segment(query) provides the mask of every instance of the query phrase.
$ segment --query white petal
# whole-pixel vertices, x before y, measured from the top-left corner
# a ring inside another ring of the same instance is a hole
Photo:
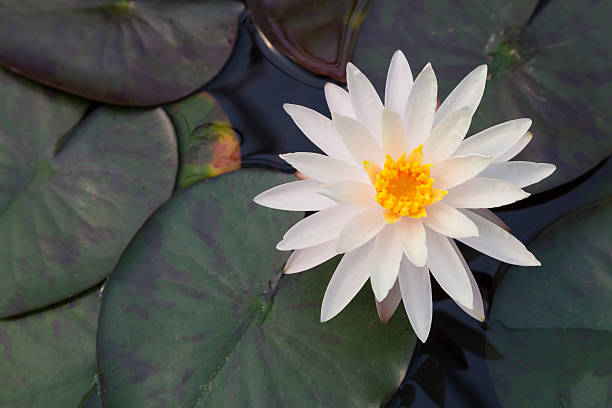
[[[335,202],[358,207],[370,208],[378,205],[375,199],[376,192],[371,184],[353,181],[341,181],[321,186],[320,185],[319,190],[320,195],[327,197]]]
[[[324,87],[324,91],[330,114],[335,113],[353,118],[355,118],[355,115],[349,94],[346,90],[337,85],[327,82]]]
[[[522,188],[538,182],[552,174],[555,170],[556,166],[546,163],[538,163],[523,161],[513,161],[507,162],[492,163],[478,175],[484,177],[508,181],[518,187]]]
[[[319,190],[325,185],[314,180],[300,180],[276,186],[260,194],[253,199],[257,204],[271,208],[294,211],[316,211],[325,209],[337,205],[335,201],[320,195]]]
[[[532,122],[531,119],[527,119],[523,118],[509,121],[494,126],[484,130],[464,140],[455,153],[456,155],[479,154],[496,158],[517,143],[529,128]]]
[[[332,114],[333,122],[343,142],[357,164],[361,166],[364,161],[370,161],[382,165],[384,162],[384,156],[379,145],[370,133],[366,127],[356,120],[352,119],[348,117],[335,114]]]
[[[473,307],[470,309],[467,308],[458,303],[457,304],[462,310],[472,317],[481,322],[485,320],[484,311],[484,307],[481,294],[478,286],[474,278],[473,274],[470,270],[463,256],[455,243],[451,238],[448,241],[461,261],[465,268],[468,272],[468,276],[470,280],[473,298]]]
[[[426,341],[430,330],[432,318],[432,307],[431,286],[428,267],[417,267],[411,264],[406,257],[401,261],[398,277],[402,298],[406,312],[413,328],[418,337],[422,342]]]
[[[453,300],[469,309],[473,309],[473,296],[468,273],[469,269],[465,267],[461,260],[454,251],[447,238],[426,227],[427,243],[429,254],[427,264],[432,274],[440,285],[449,295]]]
[[[376,308],[380,319],[382,323],[387,323],[390,319],[396,310],[399,304],[402,299],[399,284],[397,278],[395,283],[384,300],[380,302],[375,299]]]
[[[487,75],[487,65],[481,65],[469,73],[453,90],[440,106],[435,115],[434,126],[453,112],[465,107],[468,107],[470,111],[470,117],[474,114],[482,98],[484,92]]]
[[[493,212],[491,210],[484,208],[480,208],[478,209],[472,209],[466,210],[476,214],[495,224],[505,230],[509,232],[511,231],[511,228],[507,225]]]
[[[296,153],[289,153],[278,155],[285,161],[309,178],[325,183],[346,180],[369,182],[369,178],[363,169],[336,159],[321,154],[306,152],[298,152]]]
[[[380,143],[381,142],[380,119],[383,105],[374,87],[363,73],[350,62],[346,66],[347,80],[347,84],[356,119],[364,125],[375,139]]]
[[[461,238],[459,240],[469,246],[487,255],[507,263],[524,266],[539,266],[540,262],[535,257],[521,242],[508,232],[496,225],[470,211],[464,210],[459,210],[465,215],[473,221],[477,226],[479,230],[479,237]]]
[[[282,240],[277,245],[277,249],[282,250],[302,249],[327,242],[338,237],[348,222],[360,212],[364,211],[363,209],[349,206],[338,205],[333,207],[320,211],[303,219],[297,223],[286,232]]]
[[[321,322],[324,322],[334,317],[350,302],[363,286],[370,276],[370,255],[374,242],[372,241],[344,255],[333,275],[328,285],[323,299],[321,311]]]
[[[425,266],[428,255],[428,249],[427,251],[425,230],[420,219],[416,219],[408,217],[404,217],[401,221],[396,224],[397,233],[403,245],[405,253],[409,260],[415,265],[419,267]]]
[[[431,177],[435,180],[434,187],[445,190],[453,187],[472,179],[488,166],[491,162],[492,158],[481,155],[472,154],[472,155],[452,157],[441,162],[431,168],[430,173]]]
[[[400,263],[403,256],[403,246],[396,233],[394,225],[387,225],[376,237],[374,248],[370,259],[372,271],[370,279],[373,291],[377,301],[381,302],[385,298],[397,279],[398,272]]]
[[[384,109],[382,115],[382,139],[383,153],[396,159],[404,153],[409,153],[410,146],[407,139],[400,116],[394,111],[388,109]]]
[[[469,108],[463,108],[450,114],[434,128],[430,135],[425,141],[423,148],[423,159],[425,163],[430,163],[435,164],[449,158],[458,148],[465,136],[470,126],[472,113]]]
[[[394,111],[400,115],[404,114],[406,105],[413,83],[413,76],[408,62],[402,51],[398,50],[393,55],[389,67],[387,75],[385,91],[385,107]]]
[[[303,106],[290,104],[284,104],[283,108],[292,118],[295,123],[308,139],[321,149],[324,153],[333,158],[353,163],[353,159],[340,137],[332,121],[328,118],[313,110]]]
[[[337,255],[336,249],[336,239],[328,242],[307,248],[294,250],[288,260],[284,269],[284,274],[292,274],[304,271],[313,268]]]
[[[523,199],[529,196],[530,194],[508,182],[494,179],[476,177],[448,190],[448,194],[444,198],[444,202],[458,208],[491,208],[509,204]]]
[[[510,160],[520,153],[529,143],[533,139],[533,134],[530,132],[526,132],[516,143],[503,153],[497,156],[494,160],[494,162],[504,162]]]
[[[372,208],[363,211],[354,216],[345,226],[341,232],[338,239],[337,250],[340,253],[348,252],[362,245],[378,234],[386,224],[383,216],[382,209],[378,208]]]
[[[439,233],[453,238],[478,236],[478,228],[469,218],[454,208],[442,202],[438,202],[426,207],[427,217],[423,218],[424,224],[435,231]]]
[[[437,82],[435,74],[429,62],[417,77],[412,87],[405,110],[404,119],[405,129],[410,146],[413,148],[421,144],[426,140],[430,133],[432,128],[433,119],[437,102]]]

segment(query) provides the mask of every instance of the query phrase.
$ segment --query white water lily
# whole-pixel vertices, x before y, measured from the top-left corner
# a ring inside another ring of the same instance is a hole
[[[328,321],[346,306],[369,279],[376,299],[381,319],[388,320],[401,300],[417,336],[424,342],[430,330],[432,315],[430,272],[440,285],[461,308],[476,319],[484,320],[483,304],[478,287],[453,238],[503,262],[527,266],[540,264],[524,245],[505,230],[502,223],[487,209],[509,204],[530,195],[521,188],[544,179],[556,169],[552,164],[508,161],[525,147],[531,138],[531,119],[515,119],[489,128],[465,139],[472,117],[483,95],[487,74],[486,65],[478,66],[462,80],[436,111],[437,81],[431,65],[427,64],[414,81],[408,62],[401,51],[395,51],[388,71],[384,105],[367,77],[349,62],[347,69],[348,92],[329,82],[325,87],[325,94],[332,119],[303,106],[287,104],[283,107],[302,131],[324,154],[301,152],[280,155],[284,160],[308,178],[274,187],[253,199],[258,204],[277,209],[299,211],[317,211],[289,229],[276,247],[280,250],[294,250],[287,263],[285,273],[297,273],[316,266],[339,254],[344,254],[329,283],[322,302],[321,321]]]

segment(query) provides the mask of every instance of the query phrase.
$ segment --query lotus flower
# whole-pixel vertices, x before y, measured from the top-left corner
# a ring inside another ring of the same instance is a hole
[[[290,274],[310,269],[339,254],[344,254],[329,283],[322,302],[321,321],[328,321],[346,306],[369,279],[376,299],[381,320],[388,320],[401,299],[413,328],[421,341],[426,342],[432,321],[430,272],[439,284],[460,307],[474,318],[484,320],[483,304],[477,284],[454,239],[501,261],[517,265],[536,266],[541,264],[525,246],[504,229],[500,220],[487,209],[513,203],[530,195],[521,188],[542,180],[555,170],[555,165],[510,160],[526,146],[532,136],[528,131],[532,120],[524,118],[503,122],[465,139],[472,117],[482,97],[487,77],[486,65],[479,66],[464,78],[437,109],[437,81],[431,65],[427,64],[414,81],[408,62],[401,51],[396,51],[390,63],[386,84],[384,105],[369,80],[352,63],[347,65],[348,92],[332,83],[325,84],[325,95],[332,119],[306,107],[285,103],[284,108],[301,130],[324,154],[302,152],[282,154],[281,158],[308,178],[277,186],[257,196],[254,201],[262,206],[291,211],[316,211],[289,229],[276,247],[280,250],[293,250],[284,272]]]

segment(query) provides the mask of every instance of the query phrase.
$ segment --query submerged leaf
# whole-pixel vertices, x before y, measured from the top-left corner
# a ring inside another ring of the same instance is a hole
[[[251,16],[259,28],[274,47],[307,69],[317,74],[328,76],[345,83],[345,67],[351,56],[360,26],[365,16],[371,0],[327,0],[314,2],[310,0],[247,0]]]
[[[241,162],[239,134],[232,128],[229,120],[222,107],[211,93],[204,91],[165,107],[168,114],[176,130],[180,162],[177,178],[176,187],[183,188],[203,179],[216,176],[240,168]]]

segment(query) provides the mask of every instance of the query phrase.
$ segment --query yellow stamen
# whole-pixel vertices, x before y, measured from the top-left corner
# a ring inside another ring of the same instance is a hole
[[[388,224],[393,224],[399,222],[402,218],[401,216],[395,213],[385,209],[384,211],[383,209],[383,216],[385,220]]]
[[[366,171],[373,185],[374,184],[376,183],[376,177],[378,173],[379,173],[381,169],[379,165],[368,161],[364,161],[363,163]]]
[[[426,207],[440,200],[446,195],[446,191],[437,189],[431,186],[435,180],[430,177],[430,169],[433,164],[423,164],[422,144],[408,155],[404,154],[396,160],[387,155],[383,170],[376,164],[364,161],[364,166],[376,191],[376,202],[386,209],[383,214],[387,223],[396,223],[404,216],[415,218],[427,217],[425,207]]]

